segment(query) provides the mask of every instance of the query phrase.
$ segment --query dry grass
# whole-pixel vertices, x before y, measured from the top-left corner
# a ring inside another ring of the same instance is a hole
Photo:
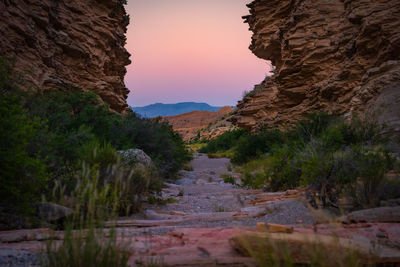
[[[207,154],[209,158],[232,158],[234,154],[234,152],[230,150],[226,151],[213,153],[209,153]]]
[[[254,258],[258,266],[290,267],[291,266],[319,266],[346,267],[369,266],[373,266],[373,259],[368,250],[359,250],[352,241],[331,236],[318,236],[295,233],[296,234],[258,234],[246,234],[236,237],[231,240],[237,250],[243,254]]]

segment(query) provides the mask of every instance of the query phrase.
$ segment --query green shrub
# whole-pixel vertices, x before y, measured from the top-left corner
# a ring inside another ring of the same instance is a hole
[[[400,180],[396,184],[396,179],[389,180],[386,175],[393,165],[393,161],[389,155],[381,151],[375,152],[367,151],[369,152],[359,153],[357,155],[356,167],[357,171],[355,178],[354,176],[350,194],[353,198],[356,206],[363,208],[367,208],[379,206],[381,200],[384,200],[400,196]]]
[[[153,160],[160,170],[160,174],[166,178],[173,178],[185,162],[190,161],[190,154],[186,149],[183,141],[179,135],[175,133],[169,124],[155,120],[145,119],[138,117],[133,113],[124,116],[108,111],[108,107],[100,103],[98,96],[90,92],[82,92],[73,90],[67,93],[57,92],[49,93],[42,95],[32,95],[27,103],[32,113],[46,121],[50,130],[56,134],[57,138],[57,143],[63,144],[71,139],[68,133],[81,133],[87,128],[93,136],[87,138],[84,143],[93,142],[97,140],[101,143],[109,143],[118,150],[137,148],[144,150]],[[76,142],[71,146],[67,146],[75,151],[69,151],[68,155],[74,155],[78,152],[82,144]]]
[[[35,201],[39,200],[41,194],[46,188],[46,183],[48,176],[46,166],[37,151],[32,150],[32,145],[38,132],[43,126],[37,119],[29,117],[21,105],[19,99],[13,95],[3,92],[0,96],[0,182],[1,206],[11,210],[15,208],[20,212],[32,212]]]
[[[283,134],[278,130],[273,130],[265,129],[255,134],[249,135],[244,135],[240,137],[238,141],[235,142],[234,155],[231,161],[236,164],[242,164],[250,160],[258,157],[268,152],[270,152],[275,145],[283,143],[284,139]]]
[[[380,134],[385,127],[371,120],[362,120],[355,116],[351,122],[346,122],[343,118],[319,113],[310,115],[300,122],[291,130],[283,132],[264,130],[254,134],[241,137],[234,150],[233,162],[243,164],[240,168],[243,184],[256,188],[264,187],[271,191],[283,190],[303,186],[311,187],[317,194],[323,205],[337,206],[339,198],[346,193],[350,193],[357,207],[372,207],[378,205],[380,201],[399,195],[394,192],[400,192],[400,184],[386,178],[386,173],[396,166],[389,152],[396,146],[387,146],[389,139]],[[391,190],[389,185],[393,185],[396,189]]]
[[[267,189],[274,191],[280,190],[291,189],[299,185],[299,178],[301,173],[299,163],[292,148],[286,145],[280,148],[275,150],[275,151],[268,160],[264,170],[266,179],[266,185]]]
[[[235,185],[236,183],[235,178],[232,176],[228,174],[222,174],[221,177],[223,179],[224,183],[229,183]]]
[[[209,141],[206,146],[202,147],[199,151],[201,153],[215,153],[232,149],[236,144],[239,138],[242,136],[248,135],[246,131],[242,129],[239,129],[235,130],[226,132],[214,139]]]
[[[113,172],[111,176],[103,180],[99,175],[98,166],[96,162],[92,167],[84,163],[75,188],[70,195],[66,195],[61,191],[61,197],[60,201],[74,210],[73,216],[69,218],[66,223],[66,230],[62,242],[58,242],[53,239],[48,242],[46,254],[43,259],[43,265],[48,266],[126,266],[129,258],[129,252],[126,248],[130,244],[122,244],[121,238],[117,238],[117,232],[113,227],[107,232],[102,226],[101,222],[109,219],[115,219],[123,201],[124,192],[122,190],[130,191],[129,186],[126,182],[126,174],[122,168],[113,168],[118,171]]]
[[[99,165],[100,169],[104,169],[111,165],[116,164],[119,158],[116,149],[108,143],[104,143],[101,147],[97,140],[93,141],[82,145],[80,152],[80,160],[92,166]]]
[[[181,167],[191,159],[180,136],[167,123],[137,117],[133,112],[125,116],[111,111],[95,93],[83,92],[73,88],[66,88],[44,93],[37,91],[22,92],[18,87],[23,81],[18,74],[12,73],[12,65],[8,60],[0,59],[0,138],[0,191],[2,198],[0,205],[1,212],[14,212],[24,210],[33,211],[33,206],[43,196],[48,199],[52,199],[56,191],[70,196],[81,181],[77,178],[82,175],[82,165],[84,161],[92,175],[98,176],[100,184],[115,183],[117,166],[119,165],[116,149],[120,150],[134,148],[140,148],[153,159],[156,169],[145,169],[135,168],[131,171],[124,166],[122,183],[133,185],[129,192],[121,191],[125,193],[119,209],[132,211],[137,209],[139,195],[160,190],[162,182],[161,178],[174,178]]]

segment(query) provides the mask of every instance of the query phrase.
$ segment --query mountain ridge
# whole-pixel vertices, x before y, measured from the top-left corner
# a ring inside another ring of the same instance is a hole
[[[131,107],[132,110],[137,113],[144,117],[153,118],[151,117],[166,116],[173,116],[182,114],[194,111],[217,111],[223,107],[212,106],[206,103],[192,102],[180,102],[178,103],[172,104],[156,103],[141,107]]]

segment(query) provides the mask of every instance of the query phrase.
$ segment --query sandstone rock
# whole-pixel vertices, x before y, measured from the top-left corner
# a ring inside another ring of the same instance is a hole
[[[0,242],[5,243],[10,243],[28,241],[37,241],[48,240],[52,235],[52,234],[51,230],[47,228],[42,228],[44,229],[33,229],[6,231],[4,231],[0,232]]]
[[[146,166],[151,166],[152,164],[152,160],[143,150],[137,149],[127,149],[129,150],[118,151],[119,155],[120,153],[122,163],[126,164],[129,166],[133,166],[138,163],[143,165]]]
[[[344,219],[343,221],[347,223],[362,222],[400,222],[400,206],[395,206],[397,207],[382,207],[370,209],[361,210],[349,213]]]
[[[263,124],[285,128],[291,125],[305,114],[317,110],[332,113],[347,114],[368,112],[377,114],[379,120],[387,123],[400,133],[400,92],[399,88],[400,84],[400,21],[397,16],[400,11],[400,0],[367,1],[361,0],[304,1],[278,0],[256,0],[249,4],[251,15],[244,17],[253,34],[250,48],[255,55],[266,60],[270,60],[275,68],[273,77],[268,77],[250,94],[238,103],[237,110],[231,120],[235,125],[253,130]]]
[[[268,223],[258,222],[257,225],[257,231],[260,232],[279,233],[293,233],[294,229],[293,227],[284,225],[276,224],[272,224]]]
[[[269,213],[269,209],[265,206],[251,206],[249,207],[241,208],[240,212],[244,214],[249,217],[258,217],[263,216]]]
[[[52,203],[42,202],[44,203],[41,203],[37,204],[37,209],[39,218],[43,220],[51,222],[56,221],[67,218],[69,216],[73,213],[73,210],[69,208],[59,205]]]
[[[166,219],[165,216],[163,216],[152,210],[147,209],[147,210],[144,211],[145,218],[149,220],[162,220]]]
[[[124,84],[124,77],[126,73],[126,65],[130,64],[129,54],[124,47],[126,40],[125,35],[129,21],[121,0],[96,1],[76,0],[63,1],[45,0],[14,0],[12,1],[0,1],[0,57],[8,57],[15,58],[15,73],[22,73],[26,82],[21,88],[27,90],[39,88],[44,91],[51,90],[68,90],[68,88],[76,88],[86,91],[95,91],[114,111],[125,112],[129,110],[126,101],[129,91]]]

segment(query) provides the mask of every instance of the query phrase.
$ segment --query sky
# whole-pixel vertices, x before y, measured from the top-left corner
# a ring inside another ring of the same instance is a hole
[[[132,106],[143,106],[155,103],[203,102],[216,106],[235,105],[241,98],[244,91],[248,91],[263,80],[269,69],[267,62],[254,56],[248,48],[251,42],[251,33],[241,17],[248,14],[247,4],[250,0],[129,0],[126,9],[130,16],[130,23],[128,27],[126,47],[131,54],[132,64],[128,66],[125,81],[127,88],[131,91],[128,98],[128,104]]]

